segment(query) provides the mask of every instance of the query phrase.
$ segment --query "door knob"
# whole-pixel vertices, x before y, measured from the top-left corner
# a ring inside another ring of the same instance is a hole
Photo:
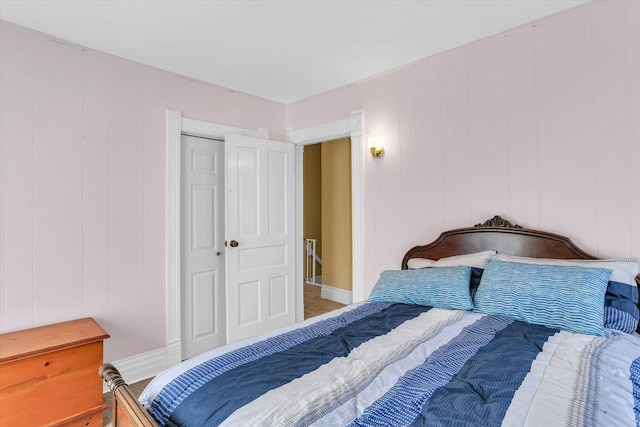
[[[235,240],[231,240],[230,242],[230,246],[236,248],[234,247],[238,247],[239,243]]]

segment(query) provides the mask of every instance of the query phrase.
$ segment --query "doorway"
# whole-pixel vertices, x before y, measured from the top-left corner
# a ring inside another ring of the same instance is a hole
[[[343,306],[352,302],[352,278],[353,266],[352,262],[351,153],[351,141],[349,137],[305,146],[303,154],[303,233],[305,241],[304,254],[304,293],[303,302],[305,319]]]

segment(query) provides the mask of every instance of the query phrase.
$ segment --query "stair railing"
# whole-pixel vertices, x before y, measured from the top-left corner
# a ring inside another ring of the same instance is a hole
[[[305,283],[316,284],[316,264],[322,265],[322,260],[318,256],[316,250],[316,239],[305,238],[305,248],[306,252],[305,265]]]

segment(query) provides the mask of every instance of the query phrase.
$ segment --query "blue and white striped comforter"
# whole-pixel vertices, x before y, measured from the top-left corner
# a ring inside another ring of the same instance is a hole
[[[161,425],[200,426],[298,425],[410,426],[631,426],[640,424],[640,336],[613,332],[611,339],[575,334],[479,313],[394,304],[365,303],[351,306],[279,334],[234,344],[190,360],[158,376],[141,396],[141,401]]]

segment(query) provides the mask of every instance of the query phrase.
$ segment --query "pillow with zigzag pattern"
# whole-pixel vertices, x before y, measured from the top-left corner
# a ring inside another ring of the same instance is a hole
[[[542,265],[488,260],[474,300],[474,309],[482,313],[503,316],[531,323],[564,330],[571,332],[605,337],[609,335],[603,328],[605,292],[612,270],[603,268],[589,268],[577,266]]]

